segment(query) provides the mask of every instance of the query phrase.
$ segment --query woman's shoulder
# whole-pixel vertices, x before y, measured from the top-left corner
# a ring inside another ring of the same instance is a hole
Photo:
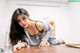
[[[37,21],[36,23],[36,27],[39,28],[37,29],[41,31],[44,27],[44,24],[41,22]]]
[[[36,21],[40,21],[36,24],[38,24],[38,26],[43,25],[44,29],[45,30],[46,30],[50,29],[50,25],[53,24],[53,19],[51,18],[42,18]]]
[[[48,21],[45,19],[40,19],[39,21],[43,23],[44,30],[45,30],[49,29],[49,25],[50,25],[49,21]]]

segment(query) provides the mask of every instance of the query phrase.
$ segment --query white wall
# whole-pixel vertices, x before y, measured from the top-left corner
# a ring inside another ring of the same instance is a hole
[[[80,43],[80,2],[70,2],[69,6],[70,10],[69,9],[70,14],[70,18],[69,18],[71,22],[72,35],[70,37],[71,39],[70,40],[75,43]]]
[[[0,48],[3,48],[5,44],[5,38],[6,26],[6,18],[5,14],[6,6],[6,0],[0,0]]]

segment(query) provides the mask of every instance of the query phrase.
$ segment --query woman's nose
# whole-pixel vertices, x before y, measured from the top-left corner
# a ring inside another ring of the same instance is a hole
[[[25,23],[22,19],[21,22],[23,25]]]

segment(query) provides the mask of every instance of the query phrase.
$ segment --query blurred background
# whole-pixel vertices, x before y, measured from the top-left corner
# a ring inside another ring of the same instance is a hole
[[[10,22],[11,22],[10,20],[12,16],[12,12],[13,13],[15,9],[20,8],[25,8],[29,12],[31,20],[32,19],[39,19],[49,17],[55,19],[56,27],[56,36],[60,37],[61,38],[67,43],[80,43],[80,27],[79,29],[80,25],[80,0],[0,0],[0,48],[6,47],[5,46],[5,44],[7,44],[9,33]]]

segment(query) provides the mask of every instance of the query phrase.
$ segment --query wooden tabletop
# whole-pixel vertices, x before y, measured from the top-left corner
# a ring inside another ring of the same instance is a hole
[[[33,46],[29,48],[23,48],[12,53],[80,53],[80,48],[66,47],[68,46],[62,45],[51,45],[53,46],[43,47],[41,48],[37,46]]]

